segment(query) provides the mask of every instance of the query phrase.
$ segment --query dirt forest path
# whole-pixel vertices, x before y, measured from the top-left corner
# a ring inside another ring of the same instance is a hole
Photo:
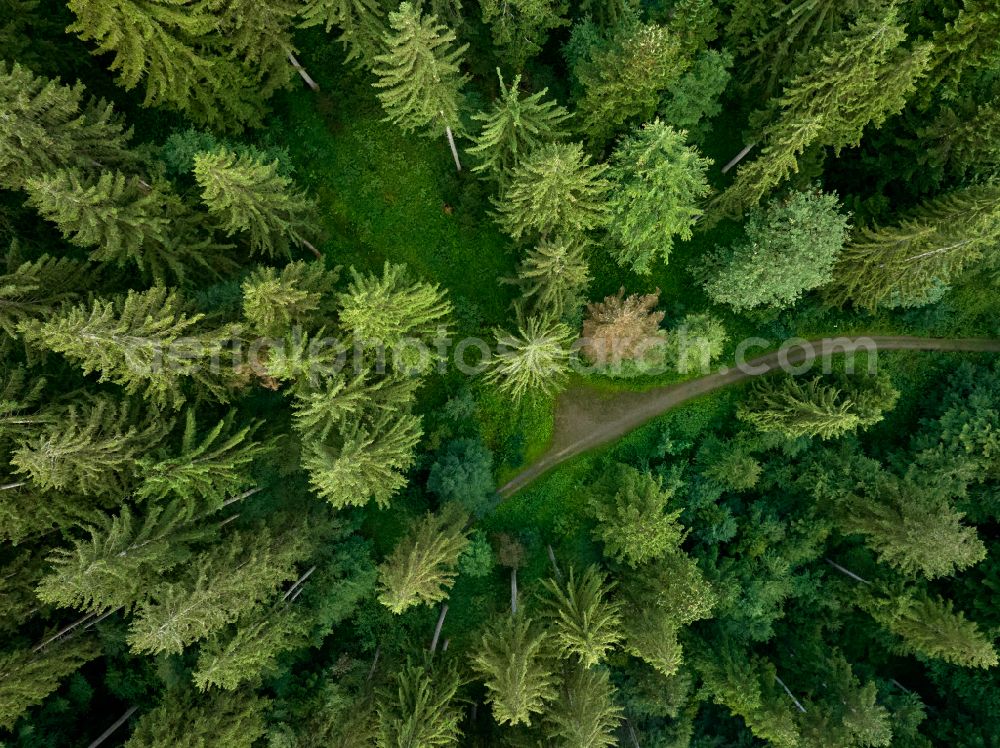
[[[795,366],[828,356],[863,351],[920,350],[935,351],[1000,352],[1000,340],[975,338],[959,339],[894,336],[856,336],[823,338],[765,354],[736,368],[724,368],[696,379],[639,392],[628,391],[608,393],[588,387],[574,387],[562,393],[556,403],[554,435],[548,451],[498,490],[503,499],[509,497],[555,466],[574,456],[615,440],[661,414],[696,397],[788,365]]]

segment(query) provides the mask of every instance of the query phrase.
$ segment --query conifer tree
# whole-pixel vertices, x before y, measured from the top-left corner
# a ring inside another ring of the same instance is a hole
[[[633,120],[644,122],[651,120],[669,86],[678,80],[690,65],[679,36],[663,26],[638,23],[631,17],[613,30],[608,37],[592,43],[587,55],[573,67],[583,93],[577,102],[578,128],[593,145],[600,146],[609,140],[623,123]]]
[[[617,294],[605,297],[603,301],[588,304],[582,330],[580,351],[592,362],[612,372],[617,372],[619,367],[635,364],[656,366],[663,363],[665,335],[659,328],[665,313],[656,309],[659,303],[659,290],[651,294],[633,294],[626,297],[624,286]]]
[[[295,0],[227,0],[217,12],[218,16],[218,32],[224,41],[229,56],[238,59],[252,81],[256,84],[255,89],[259,97],[270,98],[274,92],[286,86],[294,75],[295,67],[291,63],[294,57],[293,27],[302,5]]]
[[[259,335],[276,337],[299,325],[315,329],[332,310],[337,273],[328,271],[322,262],[308,262],[299,261],[285,265],[280,271],[267,267],[258,268],[242,283],[243,301],[243,315],[252,330]]]
[[[867,543],[878,555],[880,560],[907,574],[919,573],[930,579],[952,575],[986,558],[986,549],[974,528],[962,523],[963,515],[952,508],[931,479],[918,477],[902,480],[881,473],[869,495],[861,497],[854,493],[849,494],[838,503],[836,521],[842,532],[864,534]]]
[[[823,666],[817,675],[822,679],[822,691],[817,693],[804,714],[800,712],[798,722],[803,745],[820,747],[829,745],[890,746],[894,738],[889,710],[877,702],[879,694],[875,682],[862,684],[842,655],[838,653],[833,656],[818,655],[812,661]]]
[[[351,269],[353,279],[346,292],[338,295],[340,326],[352,334],[355,340],[363,343],[372,342],[392,347],[406,337],[429,338],[445,325],[452,311],[452,305],[439,285],[406,279],[406,265],[393,265],[386,261],[381,277],[371,274],[363,274]]]
[[[433,668],[410,661],[395,674],[391,687],[384,689],[379,695],[377,704],[378,732],[375,743],[380,748],[400,748],[404,746],[423,746],[434,748],[460,745],[462,709],[455,704],[455,697],[460,684],[460,677],[454,665]]]
[[[80,502],[78,497],[40,490],[27,480],[9,480],[0,487],[0,538],[17,545],[33,536],[43,536],[52,529],[66,530],[100,520],[100,512],[93,507]]]
[[[931,166],[959,179],[982,176],[995,177],[1000,170],[1000,96],[981,104],[977,102],[974,109],[966,107],[959,108],[943,107],[930,126],[917,131],[922,159]]]
[[[573,338],[572,332],[566,325],[548,318],[532,317],[520,322],[517,335],[513,335],[499,328],[494,331],[497,337],[498,353],[490,362],[490,368],[485,375],[487,380],[519,402],[526,394],[538,394],[551,395],[562,386],[568,374],[570,353],[569,346]]]
[[[9,651],[0,653],[0,729],[9,730],[23,713],[31,707],[41,703],[47,696],[58,688],[60,681],[87,662],[99,656],[100,650],[96,642],[89,638],[75,637],[68,640],[54,642],[37,652],[25,649]]]
[[[277,590],[279,584],[296,579],[294,564],[307,554],[308,548],[300,527],[274,538],[265,528],[249,534],[235,532],[217,545],[199,554],[190,565],[190,572],[181,579],[165,582],[151,589],[146,600],[139,604],[126,639],[134,653],[180,653],[187,646],[214,633],[234,621]]]
[[[531,726],[532,716],[546,712],[546,702],[552,701],[557,695],[554,678],[547,659],[545,634],[533,625],[531,620],[521,614],[503,618],[490,626],[484,634],[480,645],[473,655],[473,668],[483,677],[487,692],[486,701],[491,704],[494,718],[500,724]]]
[[[508,88],[499,69],[496,70],[499,78],[500,95],[489,112],[479,112],[472,119],[483,123],[481,132],[474,138],[475,146],[468,150],[480,159],[480,163],[472,169],[475,173],[483,172],[502,184],[521,160],[540,146],[560,139],[563,134],[561,127],[572,116],[552,99],[546,100],[547,88],[529,95],[522,95],[520,89],[521,75],[516,75]]]
[[[609,594],[614,587],[614,583],[606,583],[603,574],[595,566],[589,566],[577,577],[571,567],[566,584],[554,579],[547,579],[543,583],[548,595],[546,599],[546,613],[555,626],[551,636],[562,658],[575,656],[583,668],[589,668],[603,661],[607,655],[621,639],[620,624],[621,605],[609,599]]]
[[[10,189],[17,189],[23,186],[27,179],[60,169],[75,168],[91,170],[98,166],[108,169],[133,165],[137,159],[127,146],[132,131],[124,129],[121,119],[106,102],[85,98],[83,85],[68,86],[35,75],[16,63],[11,67],[0,61],[0,107],[6,114],[0,121],[0,186]]]
[[[256,126],[262,121],[263,97],[253,84],[252,73],[223,46],[217,5],[207,0],[112,0],[96,3],[85,0],[71,0],[68,5],[77,18],[68,31],[97,44],[95,54],[113,53],[110,70],[118,74],[118,82],[128,91],[145,82],[145,106],[165,105],[181,110],[200,123],[220,129],[239,130],[245,125]]]
[[[190,542],[211,537],[213,529],[201,524],[188,525],[185,513],[175,504],[164,506],[152,505],[143,517],[136,517],[127,506],[115,517],[102,516],[100,523],[88,528],[89,539],[73,539],[71,548],[56,548],[48,559],[52,570],[40,582],[37,589],[38,598],[46,603],[81,609],[88,612],[101,612],[121,608],[130,609],[144,597],[150,585],[161,575],[191,559]]]
[[[373,68],[377,55],[383,52],[385,47],[384,39],[387,30],[385,10],[379,0],[307,0],[300,11],[303,26],[307,27],[323,25],[328,33],[336,26],[341,31],[338,41],[345,46],[347,52],[346,61],[351,62],[356,61],[359,66],[365,68]]]
[[[63,257],[57,258],[43,255],[37,259],[18,263],[16,259],[18,254],[16,245],[12,245],[8,251],[8,271],[0,276],[0,328],[9,336],[17,335],[18,326],[31,320],[48,316],[62,303],[75,301],[90,282],[90,272],[85,263]]]
[[[167,691],[159,706],[141,716],[126,744],[127,748],[174,748],[182,746],[224,745],[233,748],[251,748],[266,732],[266,713],[270,705],[269,700],[244,691],[234,692],[214,690],[205,695],[198,694],[189,689],[176,687]]]
[[[10,459],[19,474],[28,476],[35,485],[43,489],[75,491],[85,495],[106,497],[119,496],[135,481],[138,457],[160,443],[172,425],[172,421],[155,413],[137,423],[127,402],[116,403],[107,398],[99,398],[81,406],[70,405],[61,417],[49,424],[37,436],[20,444]]]
[[[791,439],[815,436],[825,439],[834,438],[855,430],[873,425],[882,419],[883,412],[893,407],[899,395],[886,378],[879,377],[845,390],[831,384],[825,384],[819,376],[803,383],[792,377],[779,379],[767,379],[755,384],[748,404],[741,406],[737,416],[767,433],[776,433]]]
[[[617,744],[615,732],[623,713],[623,709],[614,703],[615,688],[610,682],[608,671],[602,668],[589,668],[579,665],[570,670],[559,690],[559,694],[544,719],[546,735],[557,745],[578,748],[603,748]]]
[[[966,73],[994,69],[1000,59],[995,43],[1000,30],[1000,10],[993,3],[982,0],[965,0],[955,20],[934,34],[929,73],[922,86],[926,92],[925,97],[929,99],[936,88],[941,87],[940,98],[947,99],[954,98],[962,91],[962,80]]]
[[[585,242],[561,237],[540,240],[527,254],[518,268],[516,281],[521,288],[522,296],[529,311],[535,315],[563,319],[571,315],[582,303],[582,296],[590,281],[589,267],[584,254]]]
[[[221,229],[229,236],[246,233],[251,253],[273,257],[290,255],[290,243],[312,248],[303,235],[312,231],[311,217],[316,205],[305,193],[295,189],[292,180],[280,173],[278,161],[269,163],[249,153],[238,154],[223,145],[218,150],[196,154],[194,162],[194,174],[202,191],[201,198],[211,214],[219,221]]]
[[[802,69],[786,86],[778,102],[780,109],[777,119],[763,129],[760,139],[762,150],[755,162],[740,167],[734,182],[712,205],[715,216],[727,215],[736,216],[759,203],[762,198],[798,169],[798,158],[809,146],[829,146],[837,153],[843,148],[859,144],[866,126],[878,127],[890,116],[899,112],[928,64],[930,45],[924,42],[909,49],[902,47],[906,34],[896,9],[892,8],[877,17],[866,17],[859,20],[845,33],[837,36],[819,47]]]
[[[551,31],[568,23],[564,17],[568,8],[567,0],[509,0],[505,2],[498,0],[479,0],[483,22],[491,28],[494,46],[503,50],[503,56],[508,65],[515,70],[521,70],[527,61],[539,53]]]
[[[85,179],[77,170],[62,170],[27,179],[25,188],[29,195],[28,204],[36,208],[43,217],[55,223],[65,238],[77,246],[94,249],[90,259],[97,261],[113,261],[120,265],[132,260],[142,269],[145,255],[168,243],[167,235],[171,229],[163,194],[157,189],[142,191],[134,178],[130,179],[120,172],[102,172],[96,181]]]
[[[848,237],[849,217],[841,212],[837,195],[812,192],[796,192],[768,204],[766,208],[752,210],[744,228],[745,240],[728,247],[716,247],[703,261],[697,273],[707,294],[716,302],[728,304],[738,311],[762,307],[778,309],[791,306],[806,292],[824,285],[832,279],[834,265]]]
[[[679,547],[685,536],[684,528],[679,523],[681,509],[667,511],[667,507],[680,485],[676,475],[666,482],[649,472],[642,472],[628,465],[618,464],[597,487],[597,494],[615,492],[609,496],[596,495],[590,502],[591,511],[598,523],[593,535],[603,542],[605,555],[634,568]]]
[[[509,185],[494,203],[497,209],[497,219],[503,229],[515,239],[526,239],[580,236],[591,230],[603,227],[609,217],[606,201],[609,183],[604,177],[606,166],[591,164],[580,144],[557,144],[553,143],[535,149],[518,164],[512,173]]]
[[[383,412],[375,415],[369,424],[350,422],[336,440],[306,442],[303,466],[309,473],[310,482],[319,497],[325,499],[337,508],[353,505],[362,506],[373,500],[380,506],[387,506],[392,495],[407,484],[403,472],[414,463],[414,450],[422,434],[420,417],[407,413]]]
[[[404,1],[397,11],[388,13],[392,32],[386,34],[385,41],[388,51],[375,57],[374,73],[380,79],[373,84],[380,90],[378,96],[387,115],[387,120],[399,125],[404,131],[426,130],[430,136],[444,129],[457,169],[461,172],[461,165],[452,130],[460,128],[459,114],[462,104],[461,89],[468,79],[459,69],[460,60],[469,45],[454,46],[455,34],[432,16],[423,15],[418,6]]]
[[[846,247],[834,269],[834,282],[825,294],[830,303],[841,305],[850,300],[865,308],[921,306],[935,300],[941,289],[966,269],[973,267],[984,258],[993,259],[997,240],[1000,235],[1000,185],[982,185],[965,187],[925,203],[908,218],[893,226],[866,229]]]
[[[685,241],[692,237],[692,228],[702,213],[697,203],[711,191],[705,174],[712,161],[700,157],[696,149],[685,144],[685,131],[678,132],[658,119],[644,125],[637,133],[624,139],[614,151],[608,176],[613,185],[610,200],[609,232],[614,241],[609,250],[619,264],[630,268],[638,274],[649,275],[656,260],[667,261],[675,236]]]
[[[456,567],[459,557],[470,541],[464,527],[469,517],[463,509],[452,502],[445,506],[439,514],[428,514],[416,522],[379,569],[379,601],[397,615],[415,605],[422,604],[431,605],[445,598],[457,575]]]
[[[920,594],[907,596],[894,601],[888,606],[872,612],[875,618],[901,639],[901,648],[907,652],[941,660],[960,666],[988,668],[998,664],[998,655],[992,643],[992,636],[982,633],[975,622],[967,620],[962,612],[955,612],[951,601]]]
[[[261,423],[255,421],[240,426],[236,421],[236,413],[232,411],[206,432],[199,433],[194,410],[189,408],[178,450],[157,450],[142,456],[137,462],[143,479],[136,495],[145,500],[157,500],[171,497],[187,507],[187,514],[192,515],[199,511],[214,511],[222,506],[226,499],[234,497],[250,485],[249,471],[254,462],[274,449],[274,440],[262,444],[253,438]]]
[[[220,351],[223,331],[198,334],[197,326],[203,315],[187,315],[180,295],[161,286],[142,292],[129,291],[126,297],[115,302],[98,299],[89,304],[64,307],[43,322],[33,321],[21,324],[19,330],[30,345],[62,354],[81,368],[84,374],[99,373],[101,382],[109,381],[121,386],[129,393],[138,393],[155,403],[179,407],[185,399],[182,389],[183,378],[191,378],[224,400],[224,385],[208,366],[212,356]]]

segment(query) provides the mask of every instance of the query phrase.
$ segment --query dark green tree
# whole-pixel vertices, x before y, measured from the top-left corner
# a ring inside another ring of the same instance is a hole
[[[393,678],[394,688],[386,688],[380,693],[376,707],[379,727],[375,744],[381,748],[402,748],[406,746],[426,746],[430,748],[459,745],[461,734],[460,724],[463,710],[456,704],[456,693],[460,685],[460,677],[454,665],[434,668],[409,661]]]

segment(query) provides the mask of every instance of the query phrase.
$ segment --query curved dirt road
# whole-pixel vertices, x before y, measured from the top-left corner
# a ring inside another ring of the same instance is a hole
[[[832,355],[862,351],[915,350],[982,352],[1000,352],[1000,339],[946,339],[899,336],[869,336],[825,338],[765,354],[734,369],[723,369],[696,379],[639,392],[604,393],[585,387],[570,388],[557,399],[553,440],[545,454],[499,489],[500,496],[507,498],[558,464],[576,455],[614,440],[670,409],[698,396],[773,370],[783,365],[795,365]]]

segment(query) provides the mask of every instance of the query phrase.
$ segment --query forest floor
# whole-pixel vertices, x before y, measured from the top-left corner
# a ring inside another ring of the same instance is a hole
[[[871,336],[867,337],[829,337],[812,341],[807,345],[770,352],[747,362],[738,368],[723,367],[718,371],[693,380],[640,391],[609,391],[584,385],[575,386],[562,393],[556,401],[554,433],[547,451],[537,460],[515,476],[498,490],[506,499],[552,468],[572,457],[615,440],[657,416],[683,403],[713,391],[775,370],[784,366],[799,366],[833,354],[901,350],[1000,352],[1000,340],[981,338],[926,338],[907,336]]]

